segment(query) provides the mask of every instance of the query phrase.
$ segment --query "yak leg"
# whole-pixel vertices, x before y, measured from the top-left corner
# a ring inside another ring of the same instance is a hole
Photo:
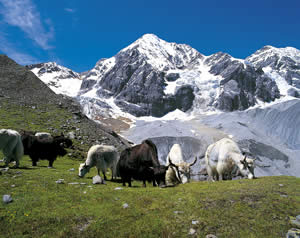
[[[128,187],[131,187],[131,177],[129,177],[128,182]]]
[[[37,164],[38,158],[34,156],[30,156],[30,157],[32,160],[32,166],[37,166]]]
[[[52,168],[53,166],[54,159],[49,159],[49,163],[48,168]]]
[[[105,172],[106,171],[102,171],[104,177],[104,181],[105,179],[107,182],[107,178]]]
[[[156,187],[156,180],[154,178],[153,181],[153,187]],[[159,184],[159,182],[157,182],[158,186]]]
[[[125,178],[122,177],[122,182],[123,186],[126,186],[126,182]]]
[[[146,187],[146,180],[143,180],[143,187]]]
[[[19,166],[19,160],[17,159],[16,161],[15,168],[18,168]]]

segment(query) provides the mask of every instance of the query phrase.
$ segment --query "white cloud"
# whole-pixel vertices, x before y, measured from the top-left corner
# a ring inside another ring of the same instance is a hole
[[[68,8],[64,8],[64,10],[70,13],[75,13],[76,11],[76,9]]]
[[[46,29],[42,23],[40,15],[35,6],[31,0],[0,0],[0,3],[2,3],[3,7],[0,12],[3,15],[4,21],[10,25],[18,27],[27,34],[27,36],[38,44],[42,49],[47,50],[53,48],[50,44],[49,41],[54,38],[54,29],[52,25],[51,21],[47,20],[48,29]]]
[[[22,65],[34,64],[35,63],[39,62],[37,59],[27,54],[20,52],[13,47],[3,36],[0,36],[0,51],[1,51],[9,57],[16,61],[18,63]]]

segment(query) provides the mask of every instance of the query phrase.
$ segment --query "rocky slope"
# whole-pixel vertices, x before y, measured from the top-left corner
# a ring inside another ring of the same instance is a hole
[[[66,134],[71,132],[78,144],[82,144],[89,146],[95,143],[101,143],[114,145],[120,149],[126,146],[127,142],[121,138],[113,131],[89,119],[81,112],[81,108],[77,101],[66,96],[56,94],[27,68],[19,65],[5,55],[0,55],[0,107],[1,111],[7,111],[7,115],[3,113],[0,120],[0,128],[9,126],[18,130],[22,129],[33,130],[37,128],[54,133],[58,133],[62,132]],[[8,113],[11,117],[7,118]],[[11,111],[14,107],[15,111]]]

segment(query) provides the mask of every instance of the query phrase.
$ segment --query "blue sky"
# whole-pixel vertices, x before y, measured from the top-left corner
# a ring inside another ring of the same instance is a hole
[[[112,0],[108,1],[94,0],[0,0],[0,53],[4,53],[22,65],[41,62],[55,61],[78,72],[82,72],[91,69],[99,59],[111,57],[146,33],[152,33],[169,42],[184,43],[190,45],[204,55],[209,55],[220,51],[228,53],[237,58],[245,58],[265,45],[271,45],[277,47],[291,46],[300,49],[300,0],[271,1],[267,0],[254,0],[250,1],[236,0],[212,0],[208,1],[196,0],[153,0],[149,1],[137,0]]]

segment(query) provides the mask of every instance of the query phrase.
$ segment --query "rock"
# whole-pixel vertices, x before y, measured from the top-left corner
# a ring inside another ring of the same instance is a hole
[[[76,182],[72,182],[67,184],[71,185],[78,185],[80,183]]]
[[[189,233],[189,235],[194,235],[196,232],[196,230],[192,228],[190,228]]]
[[[58,184],[64,184],[64,179],[60,179],[55,182]]]
[[[122,207],[125,209],[129,207],[130,206],[126,203],[124,203]]]
[[[11,185],[12,189],[13,188],[17,185]]]
[[[7,168],[1,168],[0,171],[5,172],[7,172],[9,169],[9,167],[5,167]]]
[[[216,238],[218,237],[212,234],[208,234],[208,236],[207,234],[205,238]]]
[[[11,195],[3,195],[3,202],[7,204],[11,202],[12,202],[13,199],[12,199]]]
[[[122,190],[124,188],[120,187],[117,187],[113,190]]]
[[[300,238],[300,229],[299,229],[294,228],[290,229],[286,235],[286,238]]]
[[[74,168],[70,168],[72,169],[70,169],[68,170],[72,172],[76,170]]]
[[[68,138],[73,140],[74,138],[75,140],[75,133],[76,132],[72,131],[68,133],[67,132],[67,136]]]
[[[192,220],[192,224],[195,225],[196,225],[200,222],[197,220]]]
[[[300,229],[300,216],[299,214],[296,218],[292,217],[291,216],[290,223],[292,226]]]
[[[183,214],[185,212],[181,211],[174,211],[174,214]]]
[[[98,175],[97,175],[93,177],[93,184],[105,184],[103,179]]]
[[[281,187],[285,186],[283,184],[279,184],[280,188]]]

